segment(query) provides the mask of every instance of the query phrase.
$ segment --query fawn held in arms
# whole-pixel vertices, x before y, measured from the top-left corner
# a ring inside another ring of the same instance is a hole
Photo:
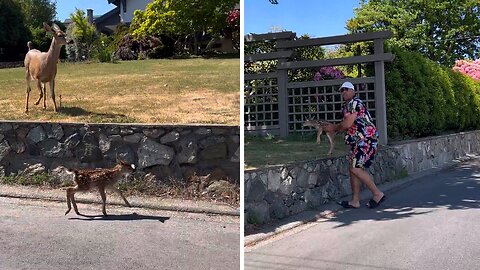
[[[74,211],[78,215],[80,215],[74,197],[75,192],[80,191],[87,191],[93,188],[98,188],[102,199],[102,211],[105,216],[107,215],[106,210],[106,194],[105,189],[108,188],[112,190],[121,196],[127,206],[131,208],[130,204],[118,188],[114,187],[114,184],[124,177],[132,174],[135,169],[135,165],[127,163],[120,159],[119,158],[117,165],[112,168],[102,169],[90,169],[67,171],[69,173],[74,175],[74,179],[76,186],[66,188],[67,204],[68,209],[65,214],[66,216],[71,210],[71,204],[73,204]]]
[[[319,145],[321,141],[320,138],[321,134],[323,133],[323,128],[330,122],[315,120],[311,119],[307,119],[303,124],[303,126],[305,126],[314,127],[317,131],[317,137],[316,141]],[[325,132],[329,140],[330,144],[330,148],[328,154],[329,155],[331,155],[335,144],[335,136],[336,132]]]
[[[61,47],[66,44],[71,42],[73,40],[67,40],[66,35],[56,24],[53,24],[51,28],[47,23],[43,23],[44,29],[48,32],[52,33],[53,36],[51,45],[48,52],[40,52],[39,50],[33,49],[32,43],[30,41],[27,45],[29,50],[25,57],[24,63],[26,71],[26,79],[27,89],[26,98],[25,113],[28,113],[29,96],[31,89],[30,85],[32,80],[36,80],[40,96],[34,105],[38,105],[43,97],[43,108],[46,109],[46,83],[49,83],[50,93],[53,103],[55,112],[58,111],[55,99],[55,79],[57,71],[57,64],[60,54]],[[43,84],[43,90],[42,87],[42,82]]]

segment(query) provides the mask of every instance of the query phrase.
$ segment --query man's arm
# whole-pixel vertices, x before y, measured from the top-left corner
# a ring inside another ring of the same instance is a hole
[[[344,119],[338,124],[332,124],[328,125],[323,129],[327,132],[336,131],[336,132],[341,131],[348,130],[353,124],[357,115],[357,113],[353,113],[344,117]]]

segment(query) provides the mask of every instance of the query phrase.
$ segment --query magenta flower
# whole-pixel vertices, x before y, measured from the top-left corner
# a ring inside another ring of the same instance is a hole
[[[315,81],[325,80],[332,79],[341,79],[345,77],[342,71],[338,69],[331,66],[327,66],[319,69],[318,72],[315,73],[314,78]]]

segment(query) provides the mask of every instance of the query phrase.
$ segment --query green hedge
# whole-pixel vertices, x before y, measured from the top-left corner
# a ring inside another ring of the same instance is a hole
[[[445,67],[441,66],[417,53],[397,48],[388,49],[395,55],[395,60],[391,63],[387,63],[385,72],[386,86],[387,120],[389,137],[393,139],[415,138],[436,135],[444,133],[471,130],[480,128],[480,83],[462,74]]]

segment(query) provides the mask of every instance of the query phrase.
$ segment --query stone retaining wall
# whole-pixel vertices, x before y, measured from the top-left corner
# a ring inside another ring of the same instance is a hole
[[[62,166],[68,168],[87,168],[110,167],[115,164],[117,157],[121,157],[127,162],[137,164],[139,173],[154,175],[159,181],[171,177],[178,179],[186,178],[194,174],[199,175],[206,175],[214,172],[219,177],[227,178],[237,183],[240,177],[239,154],[240,137],[239,127],[208,125],[204,126],[166,125],[109,124],[48,123],[32,122],[22,122],[0,121],[0,174],[11,175],[33,171],[51,172]]]
[[[252,170],[246,170],[244,175],[245,189],[245,205],[246,221],[252,223],[264,223],[272,219],[279,219],[310,209],[351,194],[348,172],[348,162],[346,156],[336,158],[315,160]],[[480,131],[474,131],[449,135],[419,139],[381,147],[370,170],[377,184],[395,180],[413,174],[436,167],[442,167],[450,164],[456,159],[472,154],[480,154]]]

